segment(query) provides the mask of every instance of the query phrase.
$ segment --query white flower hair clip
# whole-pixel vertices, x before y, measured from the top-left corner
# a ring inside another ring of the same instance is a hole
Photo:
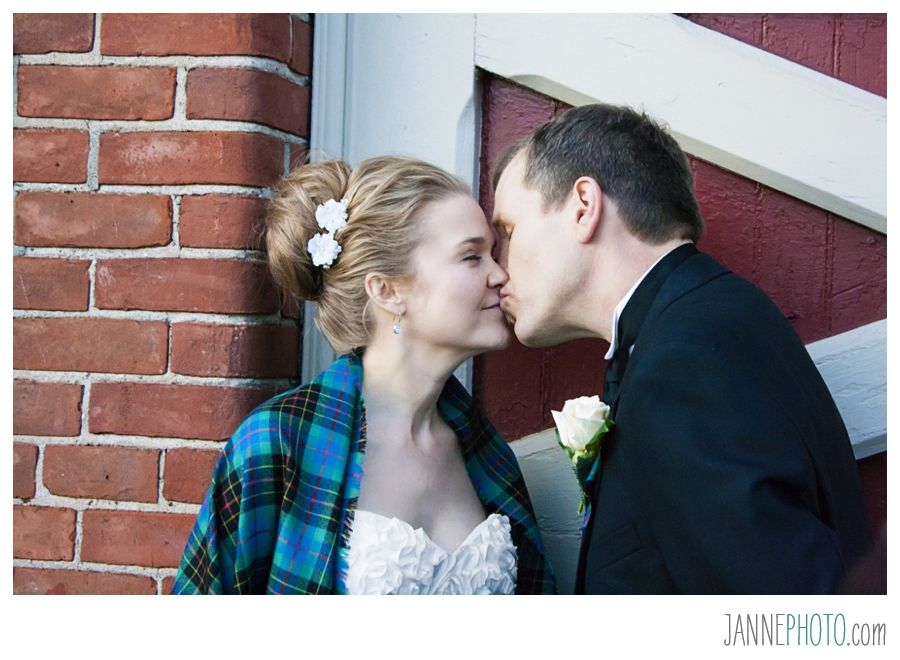
[[[308,241],[307,248],[314,265],[326,269],[330,267],[343,249],[335,239],[337,233],[347,225],[347,199],[338,200],[330,199],[317,207],[315,216],[318,226],[326,231],[318,234]]]

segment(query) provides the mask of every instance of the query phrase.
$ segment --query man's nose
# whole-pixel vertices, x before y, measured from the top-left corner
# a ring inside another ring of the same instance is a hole
[[[497,257],[496,262],[506,271],[508,264],[508,243],[505,241],[501,241],[499,245]]]

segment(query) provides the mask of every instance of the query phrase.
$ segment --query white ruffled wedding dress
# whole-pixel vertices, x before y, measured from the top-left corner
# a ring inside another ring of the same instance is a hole
[[[349,542],[347,588],[348,594],[514,594],[518,557],[511,536],[510,522],[505,515],[493,513],[475,527],[456,550],[449,552],[431,540],[423,529],[413,527],[405,521],[358,509],[355,513]]]

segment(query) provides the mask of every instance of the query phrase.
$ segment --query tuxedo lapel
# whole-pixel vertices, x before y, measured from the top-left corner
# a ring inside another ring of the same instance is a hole
[[[668,306],[684,295],[730,271],[712,258],[696,249],[691,243],[675,249],[658,264],[641,283],[623,312],[619,327],[623,332],[618,336],[623,340],[618,350],[627,350],[630,345],[638,346],[641,338]],[[583,593],[585,564],[588,544],[595,518],[603,512],[597,510],[597,493],[603,467],[601,459],[601,469],[591,486],[590,498],[592,514],[583,533],[576,574],[576,593]],[[619,396],[618,382],[613,399],[605,401],[611,406],[610,417],[615,422]],[[626,364],[616,366],[620,370],[619,381],[624,380]],[[608,441],[615,441],[613,432]],[[630,307],[632,313],[629,320],[627,316]],[[639,303],[632,308],[632,302]]]
[[[641,326],[642,334],[646,336],[646,332],[669,306],[681,297],[715,279],[731,272],[724,266],[708,255],[698,251],[687,259],[666,278],[649,308]],[[635,345],[640,341],[640,335],[635,340]]]
[[[616,400],[620,383],[624,377],[630,354],[630,349],[638,336],[649,311],[661,288],[668,278],[684,261],[698,252],[692,242],[673,249],[661,259],[643,278],[626,305],[618,321],[617,336],[617,349],[607,367],[604,386],[604,401],[611,405]]]

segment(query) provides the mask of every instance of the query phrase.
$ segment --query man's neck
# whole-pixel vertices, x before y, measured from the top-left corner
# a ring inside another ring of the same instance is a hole
[[[627,239],[612,246],[598,260],[598,275],[593,278],[597,292],[595,299],[599,302],[592,329],[595,335],[609,342],[613,340],[612,331],[616,308],[647,274],[654,265],[672,250],[691,241],[687,239],[674,239],[658,245],[647,244],[629,235]]]

